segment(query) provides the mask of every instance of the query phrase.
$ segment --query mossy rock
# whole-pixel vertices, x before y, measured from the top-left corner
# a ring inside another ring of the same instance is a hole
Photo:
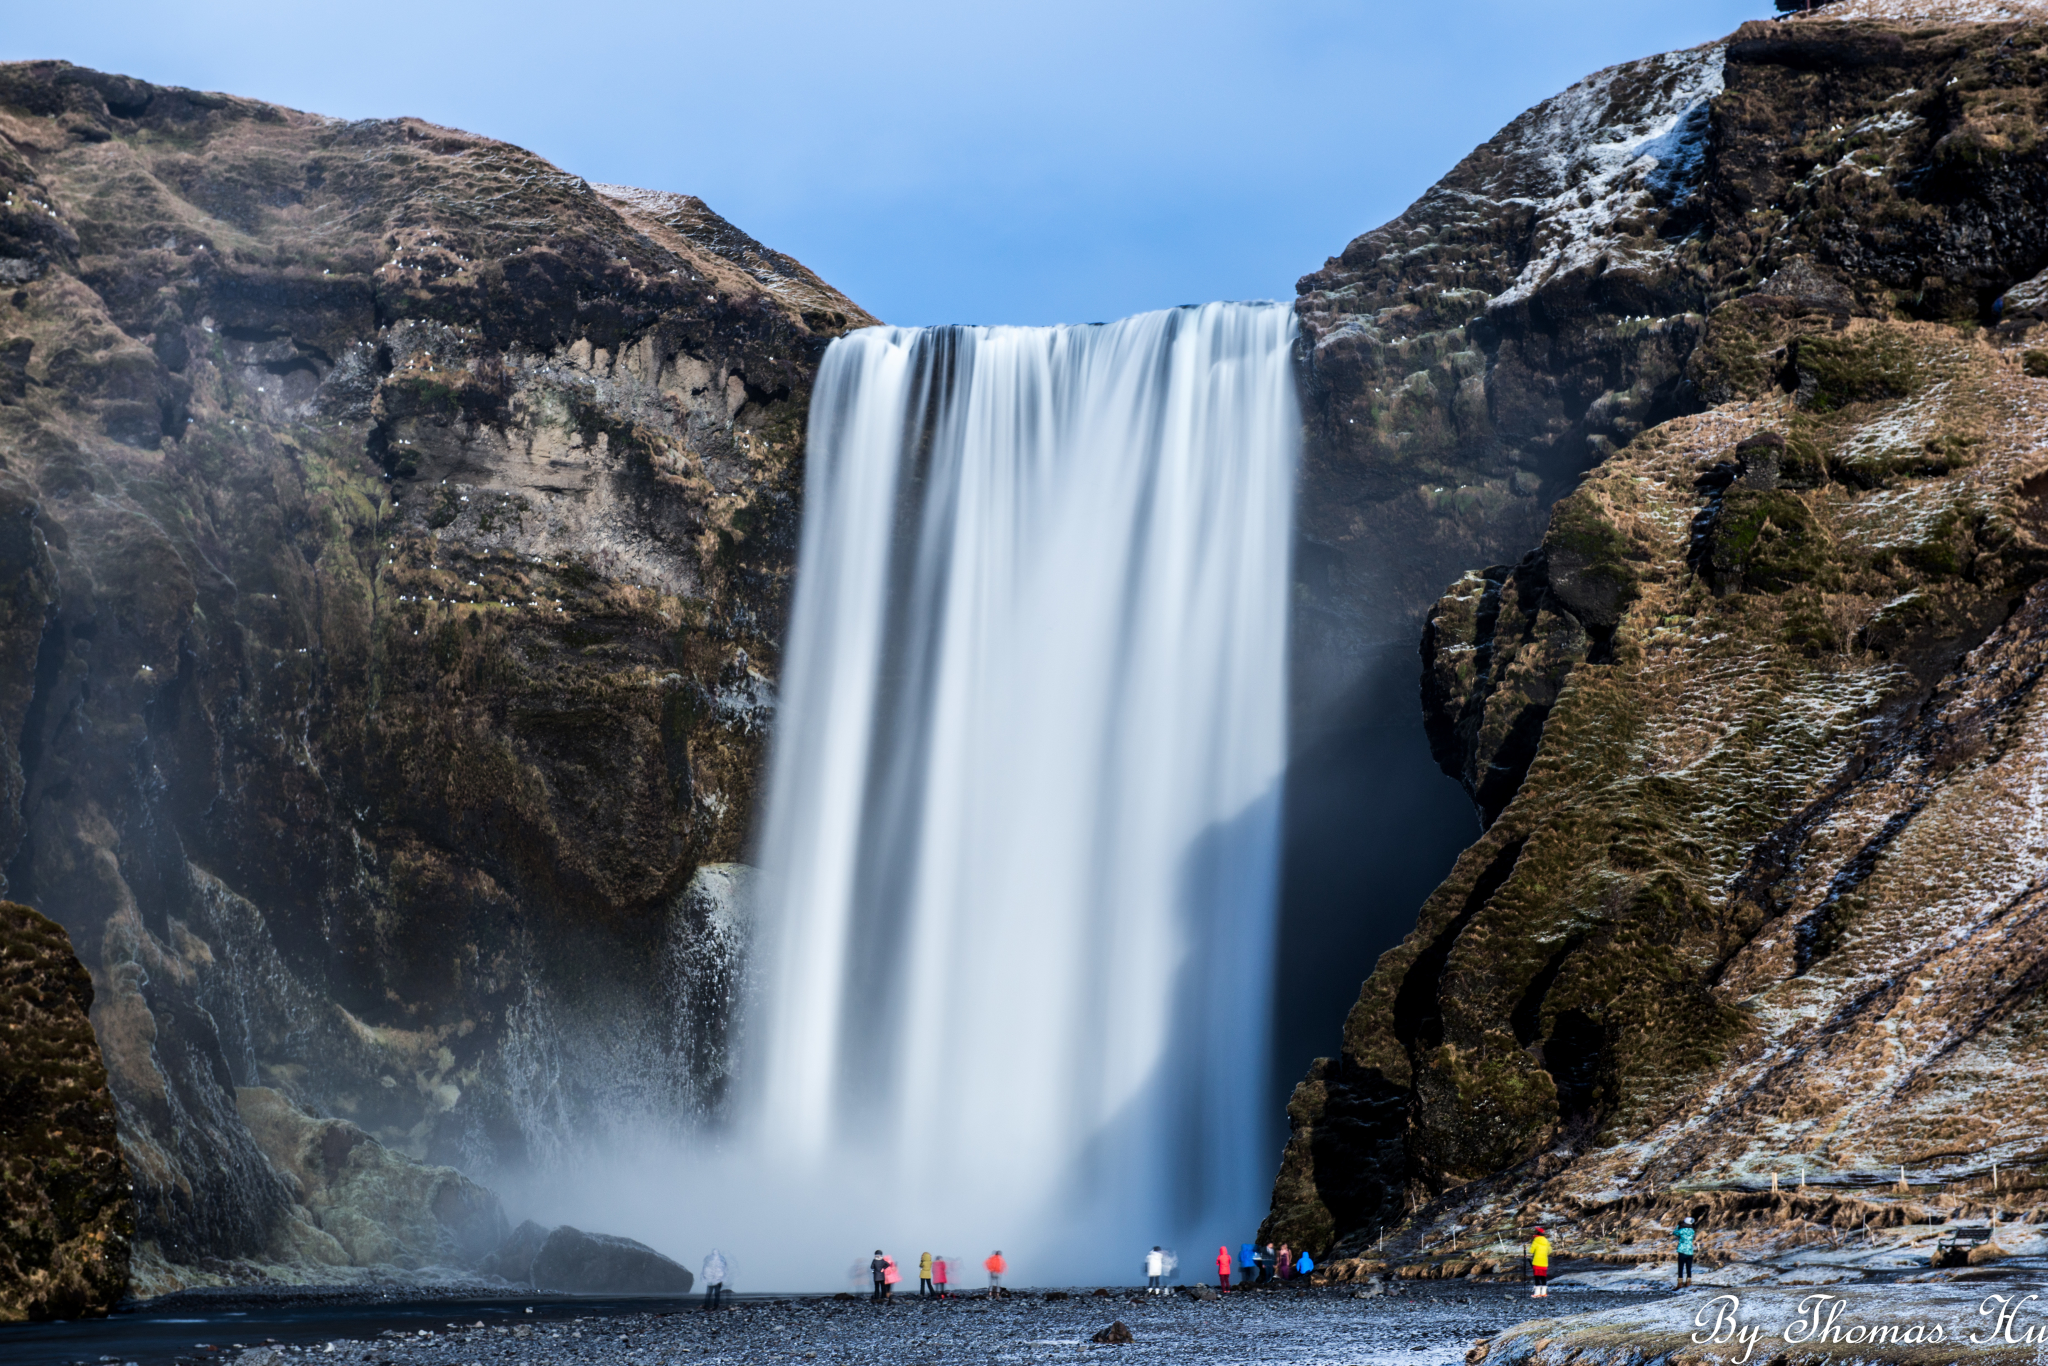
[[[1749,296],[1725,303],[1711,313],[1700,343],[1687,360],[1687,373],[1697,391],[1710,404],[1760,398],[1781,388],[1786,378],[1785,360],[1795,339],[1824,336],[1841,328],[1846,319],[1835,311],[1802,307],[1799,301],[1773,296]]]
[[[1910,397],[1922,386],[1921,361],[1910,339],[1890,330],[1875,330],[1844,337],[1800,336],[1788,344],[1787,372],[1794,378],[1798,400],[1809,412],[1824,413],[1837,411],[1853,403],[1895,400]]]
[[[2048,350],[2030,349],[2022,354],[2022,365],[2025,373],[2036,378],[2048,378]]]
[[[1625,559],[1630,547],[1626,538],[1601,511],[1590,495],[1582,491],[1562,500],[1555,509],[1544,544],[1549,557],[1550,585],[1553,593],[1588,627],[1611,629],[1639,592],[1639,577]]]
[[[1777,593],[1808,584],[1825,584],[1835,576],[1828,539],[1816,518],[1797,494],[1788,490],[1735,488],[1726,493],[1710,539],[1709,566],[1717,590],[1724,592],[1742,590]]]
[[[27,906],[0,901],[0,1322],[104,1316],[125,1293],[134,1217],[128,1170],[119,1147],[104,1063],[89,1018],[94,990],[63,929]]]

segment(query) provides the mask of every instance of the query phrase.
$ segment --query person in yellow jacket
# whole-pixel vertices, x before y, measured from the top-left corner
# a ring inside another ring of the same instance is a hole
[[[1532,1298],[1547,1298],[1547,1279],[1552,1245],[1544,1228],[1538,1227],[1529,1246],[1529,1256],[1533,1285]]]
[[[920,1254],[919,1271],[920,1283],[919,1292],[920,1298],[931,1297],[934,1293],[932,1277],[933,1273],[933,1255],[927,1251]]]

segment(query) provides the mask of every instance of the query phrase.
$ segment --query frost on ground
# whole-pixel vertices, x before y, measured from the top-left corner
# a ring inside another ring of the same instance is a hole
[[[855,1362],[975,1363],[1067,1360],[1112,1351],[1130,1359],[1180,1363],[1333,1363],[1447,1366],[1462,1362],[1478,1340],[1501,1333],[1523,1317],[1531,1303],[1521,1286],[1475,1286],[1358,1298],[1347,1289],[1244,1293],[1205,1303],[1181,1294],[1154,1298],[1123,1291],[1104,1298],[1079,1289],[1062,1301],[1027,1292],[997,1303],[972,1297],[942,1302],[905,1298],[890,1306],[819,1299],[746,1300],[717,1313],[690,1310],[544,1322],[451,1325],[439,1333],[387,1333],[370,1340],[251,1348],[231,1358],[239,1366],[285,1366],[302,1360],[328,1366],[490,1366],[532,1363],[618,1363],[622,1366],[670,1366],[674,1363]],[[1617,1297],[1579,1291],[1550,1301],[1558,1307],[1613,1307]],[[1114,1321],[1126,1324],[1134,1340],[1125,1346],[1097,1346],[1092,1338]]]
[[[1795,18],[1806,21],[1884,20],[1912,22],[2048,22],[2048,3],[2043,0],[1836,0]]]
[[[1790,1364],[1826,1360],[1881,1362],[2035,1362],[2048,1333],[2042,1298],[2015,1281],[1967,1284],[1901,1284],[1838,1291],[1806,1288],[1739,1292],[1707,1290],[1600,1308],[1588,1313],[1527,1321],[1490,1340],[1483,1358],[1491,1366],[1560,1366],[1567,1361],[1597,1359],[1605,1366],[1628,1366],[1666,1359]]]

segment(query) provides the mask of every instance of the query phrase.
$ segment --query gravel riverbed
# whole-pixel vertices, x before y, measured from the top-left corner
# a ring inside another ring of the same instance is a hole
[[[1242,1293],[1206,1303],[1182,1294],[1157,1297],[1072,1291],[1065,1300],[1022,1291],[1003,1301],[970,1296],[943,1302],[903,1299],[886,1306],[827,1298],[746,1298],[713,1313],[697,1308],[520,1321],[449,1323],[436,1330],[387,1331],[368,1339],[216,1349],[184,1361],[232,1362],[239,1366],[537,1366],[602,1363],[606,1366],[710,1366],[714,1363],[919,1363],[1055,1361],[1104,1352],[1174,1363],[1405,1363],[1414,1366],[1461,1364],[1475,1341],[1532,1316],[1532,1307],[1554,1312],[1602,1307],[1623,1297],[1594,1292],[1555,1296],[1543,1306],[1532,1306],[1522,1287],[1465,1285],[1454,1291],[1399,1293],[1360,1298],[1350,1288]],[[1126,1324],[1133,1340],[1126,1345],[1098,1345],[1092,1337],[1113,1322]]]

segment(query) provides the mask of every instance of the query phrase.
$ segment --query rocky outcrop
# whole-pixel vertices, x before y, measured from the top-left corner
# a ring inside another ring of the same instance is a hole
[[[1588,171],[1588,203],[1535,203],[1522,272],[1464,326],[1501,340],[1485,383],[1507,383],[1549,289],[1592,310],[1628,291],[1671,343],[1613,361],[1616,383],[1579,410],[1540,395],[1511,409],[1565,440],[1583,430],[1603,462],[1551,515],[1537,550],[1511,566],[1467,573],[1430,615],[1424,688],[1438,757],[1478,798],[1491,824],[1365,984],[1342,1044],[1296,1091],[1269,1235],[1356,1252],[1386,1228],[1407,1257],[1460,1220],[1541,1199],[1590,1210],[1629,1191],[1755,1186],[1801,1159],[1827,1180],[1866,1186],[1900,1165],[1948,1181],[2032,1155],[2047,1122],[2024,1097],[2047,954],[2031,930],[2034,807],[2048,766],[2031,755],[2048,537],[2037,504],[2048,475],[2048,386],[2025,362],[2027,284],[2048,262],[2040,99],[2048,45],[2039,26],[1816,21],[1747,25],[1717,52],[1722,84],[1703,98],[1698,180],[1668,205],[1643,185],[1641,229]],[[1538,375],[1574,376],[1594,353],[1588,313],[1563,311]],[[1507,159],[1547,124],[1533,112],[1477,158]],[[1504,450],[1537,450],[1537,435],[1494,420]]]
[[[699,869],[739,857],[768,721],[799,508],[801,423],[822,345],[867,316],[796,263],[740,234],[695,199],[590,185],[515,147],[405,118],[351,123],[49,63],[0,65],[0,859],[11,895],[32,898],[69,931],[96,983],[94,1014],[137,1190],[139,1234],[166,1266],[261,1257],[300,1219],[306,1174],[270,1160],[236,1094],[265,1088],[409,1157],[490,1177],[649,1114],[687,1117],[717,1103],[734,920],[691,889]]]
[[[1713,314],[1721,332],[1818,307],[1878,315],[1987,321],[1995,298],[2048,260],[2034,97],[2034,48],[1997,24],[1751,23],[1723,42],[1609,68],[1528,111],[1465,160],[1400,217],[1363,236],[1299,284],[1308,403],[1296,643],[1304,689],[1324,693],[1346,686],[1375,640],[1409,628],[1460,572],[1518,554],[1543,539],[1550,506],[1581,474],[1651,425],[1726,397],[1721,372],[1692,363]]]
[[[426,1266],[474,1267],[506,1238],[507,1223],[496,1196],[453,1169],[416,1162],[386,1148],[349,1121],[313,1116],[270,1088],[240,1088],[237,1093],[237,1108],[271,1165],[293,1183],[294,1207],[286,1226],[273,1236],[273,1255],[281,1262],[310,1260],[330,1265],[411,1270]]]
[[[94,991],[62,928],[25,906],[0,901],[0,1322],[105,1315],[126,1291],[133,1217],[128,1175],[116,1138],[114,1106],[89,1018]]]

